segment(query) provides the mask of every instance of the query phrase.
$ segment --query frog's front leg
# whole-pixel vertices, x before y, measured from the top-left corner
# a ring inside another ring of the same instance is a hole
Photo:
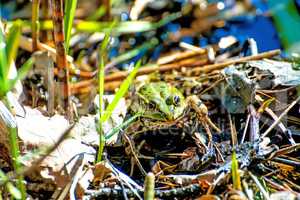
[[[213,141],[212,140],[212,135],[210,130],[209,127],[210,126],[214,129],[219,133],[221,133],[221,131],[211,120],[208,115],[208,110],[204,103],[195,95],[193,95],[186,98],[188,99],[186,99],[188,106],[189,106],[196,111],[198,119],[204,127],[207,133],[209,138],[209,142]]]

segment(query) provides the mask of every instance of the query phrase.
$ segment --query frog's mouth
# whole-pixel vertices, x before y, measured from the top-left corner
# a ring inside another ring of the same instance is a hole
[[[184,107],[180,106],[171,105],[173,106],[168,106],[168,110],[164,111],[163,113],[165,114],[165,118],[169,120],[174,120],[180,117],[182,114],[184,110]]]
[[[180,115],[181,117],[183,113],[185,108],[183,104],[179,106],[174,106],[174,108],[171,108],[172,118],[172,120],[174,120],[180,117]]]
[[[172,107],[167,110],[163,110],[162,108],[158,107],[154,109],[153,108],[149,109],[146,109],[143,114],[144,117],[149,118],[156,120],[162,121],[175,120],[181,116],[185,108],[179,107],[173,106],[175,107]]]
[[[156,120],[163,121],[173,120],[176,119],[176,116],[174,116],[173,112],[169,111],[164,112],[159,108],[154,109],[148,110],[148,109],[144,112],[143,116],[149,118]]]

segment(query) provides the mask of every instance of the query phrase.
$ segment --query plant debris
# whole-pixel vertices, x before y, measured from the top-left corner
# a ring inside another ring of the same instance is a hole
[[[300,172],[299,89],[300,81],[298,52],[289,53],[294,50],[289,43],[291,39],[283,33],[279,38],[271,21],[271,16],[280,25],[276,14],[261,5],[273,4],[268,2],[257,4],[244,1],[149,1],[109,1],[35,0],[31,2],[22,1],[6,2],[0,12],[0,195],[4,199],[169,199],[224,199],[228,200],[237,199],[282,199],[291,200],[300,198]],[[257,33],[269,27],[274,37],[264,36],[263,43]],[[296,3],[291,9],[300,9]]]

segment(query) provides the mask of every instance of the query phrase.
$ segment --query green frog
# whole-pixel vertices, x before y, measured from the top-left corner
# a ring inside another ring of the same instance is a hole
[[[208,126],[210,126],[214,129],[219,133],[221,132],[219,128],[212,122],[208,116],[208,110],[204,103],[195,95],[192,95],[185,98],[181,92],[177,88],[172,86],[167,83],[163,82],[151,82],[143,85],[139,88],[131,106],[131,110],[135,113],[140,113],[141,117],[150,119],[156,121],[170,121],[179,119],[184,113],[187,108],[191,108],[197,113],[197,117],[200,122],[204,127],[209,137],[209,140],[211,140],[211,133]]]
[[[176,88],[171,86],[164,82],[152,82],[143,85],[139,88],[133,102],[131,106],[131,110],[135,113],[141,113],[142,117],[153,119],[153,120],[164,121],[174,120],[181,116],[186,108],[186,104],[185,99],[182,93]]]

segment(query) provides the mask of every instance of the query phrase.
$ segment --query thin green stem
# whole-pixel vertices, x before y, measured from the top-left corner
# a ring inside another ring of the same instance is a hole
[[[99,148],[97,156],[96,162],[100,162],[102,159],[102,155],[104,150],[105,144],[105,137],[102,124],[103,126],[104,121],[102,121],[103,113],[103,105],[104,85],[104,75],[105,77],[104,71],[105,67],[104,60],[106,57],[107,48],[109,44],[110,36],[112,28],[115,26],[116,22],[117,21],[113,21],[110,25],[110,27],[109,31],[105,34],[105,38],[103,40],[101,45],[99,49],[99,73],[98,78],[99,78],[98,82],[99,86],[99,122],[98,126],[99,140]]]
[[[20,152],[18,143],[18,139],[17,128],[16,124],[12,124],[11,126],[8,126],[9,136],[9,140],[10,144],[11,154],[13,166],[15,170],[17,173],[21,171],[22,166],[19,160]],[[17,180],[18,189],[19,189],[21,193],[22,199],[25,199],[26,197],[26,188],[24,184],[24,179],[23,175],[19,175],[17,178],[18,182]],[[5,98],[3,99],[8,109],[11,111],[11,106],[7,98]]]
[[[102,160],[102,156],[105,144],[105,138],[103,130],[103,122],[101,121],[103,110],[103,103],[104,85],[104,59],[102,54],[100,57],[99,75],[99,132],[99,148],[97,157],[96,161],[99,162]]]
[[[122,129],[123,129],[128,126],[133,122],[139,117],[142,115],[139,113],[137,114],[136,114],[127,120],[123,123],[118,126],[113,128],[106,134],[105,139],[107,140],[114,136],[117,133]]]
[[[64,24],[65,40],[65,44],[66,52],[69,53],[69,45],[71,36],[71,32],[75,15],[75,12],[77,4],[77,0],[66,0],[65,3],[65,9]]]
[[[97,157],[96,163],[97,161],[97,163],[101,161],[102,159],[104,149],[106,140],[105,141],[105,137],[104,134],[103,129],[99,127],[99,147]],[[101,125],[100,126],[102,127],[102,122],[100,122]]]
[[[39,10],[40,0],[33,0],[32,3],[32,47],[33,51],[36,51],[37,49],[38,40],[39,36]]]

